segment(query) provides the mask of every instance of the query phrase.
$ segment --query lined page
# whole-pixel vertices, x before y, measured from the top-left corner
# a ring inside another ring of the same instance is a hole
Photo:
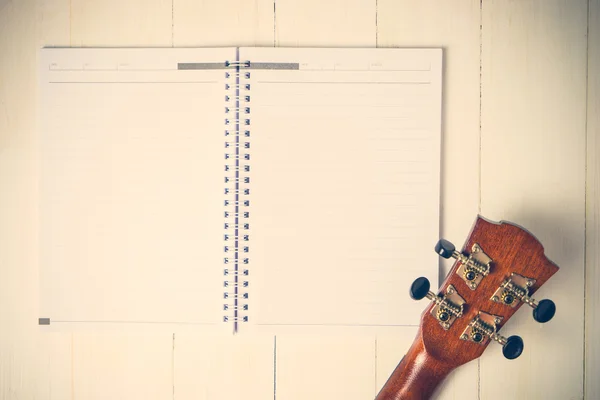
[[[222,283],[224,80],[224,69],[199,68],[188,70],[177,69],[179,63],[220,63],[235,58],[235,49],[46,49],[41,51],[40,148],[40,287],[41,293],[40,318],[48,318],[52,327],[154,326],[164,326],[173,331],[192,326],[209,327],[222,322]]]
[[[251,325],[257,329],[277,332],[340,329],[355,329],[380,332],[400,326],[418,325],[423,306],[408,297],[409,286],[416,277],[425,276],[437,287],[438,258],[433,249],[439,233],[440,150],[441,130],[441,76],[442,54],[440,49],[257,49],[241,48],[240,59],[252,62],[244,81],[250,85],[249,94],[251,159],[250,252],[251,267],[249,311]]]

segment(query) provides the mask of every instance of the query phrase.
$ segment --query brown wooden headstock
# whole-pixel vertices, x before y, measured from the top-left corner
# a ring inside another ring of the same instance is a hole
[[[455,252],[449,242],[441,241],[436,248],[440,255],[457,259],[452,269],[441,286],[437,296],[423,314],[421,322],[421,334],[426,351],[441,360],[453,363],[457,366],[479,357],[491,341],[497,341],[502,345],[506,358],[517,358],[522,349],[522,342],[516,335],[508,339],[509,343],[498,332],[503,326],[524,303],[534,308],[534,318],[540,322],[546,322],[554,316],[555,306],[549,299],[537,303],[531,297],[559,268],[544,255],[543,245],[530,233],[517,225],[507,222],[495,223],[478,216],[471,232],[461,252]],[[464,299],[461,316],[457,317],[458,308],[448,310]]]
[[[510,359],[518,357],[523,349],[523,342],[519,336],[502,337],[498,331],[524,303],[534,307],[534,318],[540,322],[546,322],[554,315],[555,306],[549,299],[536,303],[531,297],[559,268],[545,256],[541,244],[532,234],[517,225],[507,222],[495,223],[478,216],[462,251],[456,251],[451,243],[442,240],[436,247],[436,251],[445,258],[453,257],[457,260],[437,293],[429,292],[429,282],[424,278],[416,279],[411,288],[411,296],[416,299],[427,297],[432,301],[422,315],[420,328],[414,343],[377,396],[377,400],[420,400],[429,398],[437,386],[454,368],[480,357],[490,342],[496,341],[503,345],[503,354]]]

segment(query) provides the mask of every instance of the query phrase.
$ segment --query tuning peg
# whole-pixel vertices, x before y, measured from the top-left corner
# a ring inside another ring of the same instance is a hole
[[[553,301],[548,299],[544,299],[539,302],[533,309],[533,317],[537,322],[542,323],[548,322],[552,319],[555,314],[556,310],[556,306]]]
[[[420,300],[426,297],[430,299],[436,297],[434,293],[430,292],[430,283],[428,279],[424,277],[421,277],[416,279],[413,283],[410,288],[410,292],[409,293],[411,298],[415,300]]]
[[[440,239],[437,243],[435,247],[435,250],[437,254],[446,259],[448,259],[454,255],[455,251],[455,246],[449,241],[444,239]]]
[[[516,335],[513,335],[506,339],[504,345],[503,343],[503,348],[502,352],[505,357],[510,360],[517,358],[522,354],[524,347],[524,343],[521,337]]]

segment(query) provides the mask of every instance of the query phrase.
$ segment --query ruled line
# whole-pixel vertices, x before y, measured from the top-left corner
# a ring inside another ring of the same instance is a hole
[[[258,81],[258,83],[277,84],[372,84],[376,85],[395,84],[420,85],[428,85],[432,82],[391,82],[379,81],[375,82],[353,81],[337,81],[335,82],[327,81],[269,81]]]
[[[292,324],[264,323],[258,323],[255,325],[264,326],[322,326],[329,327],[327,326],[336,327],[418,327],[418,324],[406,325],[384,324],[331,324],[327,323],[321,324],[316,324],[296,323]]]
[[[54,84],[108,84],[122,83],[125,84],[197,84],[218,83],[218,81],[175,81],[171,82],[167,81],[142,81],[138,82],[132,81],[50,81],[47,83]]]

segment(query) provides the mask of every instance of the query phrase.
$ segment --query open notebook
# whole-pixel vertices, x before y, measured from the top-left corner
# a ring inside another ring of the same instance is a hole
[[[438,263],[433,247],[438,238],[439,216],[442,51],[438,49],[189,48],[185,49],[42,49],[40,56],[39,136],[40,144],[40,324],[50,328],[125,326],[164,326],[171,330],[190,328],[273,332],[340,329],[378,332],[400,326],[417,325],[422,307],[408,297],[408,286],[417,276],[427,276],[436,288]]]

